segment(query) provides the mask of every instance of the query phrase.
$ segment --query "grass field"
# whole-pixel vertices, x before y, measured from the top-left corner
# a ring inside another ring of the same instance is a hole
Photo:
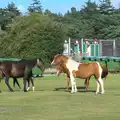
[[[0,120],[119,120],[120,118],[120,75],[109,75],[106,81],[104,81],[105,85],[105,89],[106,93],[103,95],[99,95],[101,94],[95,95],[93,91],[92,93],[91,91],[96,90],[96,83],[94,79],[91,80],[89,90],[87,93],[84,89],[79,89],[79,92],[75,94],[72,94],[60,88],[64,88],[66,85],[66,81],[64,76],[56,77],[50,76],[52,77],[47,77],[39,78],[35,79],[35,91],[30,91],[26,93],[25,94],[22,90],[20,91],[16,85],[15,92],[9,92],[8,89],[4,83],[4,81],[3,80],[1,84],[2,86],[2,93],[0,93]],[[84,80],[77,79],[77,86],[78,86],[82,87],[84,84]],[[23,88],[22,84],[22,80],[18,80],[21,82],[22,89]]]

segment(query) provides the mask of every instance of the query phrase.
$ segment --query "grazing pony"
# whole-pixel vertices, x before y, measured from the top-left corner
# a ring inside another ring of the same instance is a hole
[[[104,94],[105,90],[104,92],[104,84],[102,78],[102,74],[103,70],[99,62],[83,63],[79,63],[75,61],[64,55],[58,54],[56,55],[55,55],[53,60],[51,64],[51,65],[55,64],[56,65],[60,65],[61,69],[62,67],[63,72],[67,74],[67,75],[70,79],[72,88],[71,93],[76,93],[77,91],[76,82],[75,78],[77,77],[78,78],[86,79],[91,77],[93,74],[96,79],[97,85],[96,94],[100,93],[99,92],[100,87],[101,85],[101,94]]]
[[[2,71],[3,75],[5,78],[5,82],[11,92],[12,91],[14,90],[10,87],[9,82],[9,78],[11,77],[17,79],[15,78],[19,78],[23,77],[24,83],[24,92],[27,92],[26,85],[26,81],[30,82],[29,81],[32,77],[32,68],[36,66],[38,66],[43,72],[45,68],[44,69],[44,64],[42,60],[39,58],[37,59],[26,60],[14,61],[0,61],[0,70]]]
[[[106,79],[106,78],[108,74],[108,70],[107,66],[106,66],[102,64],[100,64],[102,68],[103,72],[102,70],[102,76],[101,77]],[[58,76],[63,72],[64,74],[64,70],[63,67],[59,66],[61,65],[56,65],[57,75]],[[85,88],[88,89],[89,85],[89,82],[91,77],[87,78],[86,77],[84,84],[85,84]],[[67,76],[67,87],[65,88],[69,89],[70,82],[70,78],[71,77]]]

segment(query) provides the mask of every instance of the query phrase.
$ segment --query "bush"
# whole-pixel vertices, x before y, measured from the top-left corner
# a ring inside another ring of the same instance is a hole
[[[2,53],[7,57],[13,57],[22,59],[23,57],[24,59],[31,58],[42,58],[48,66],[49,61],[50,62],[54,55],[58,53],[63,51],[63,47],[64,41],[66,35],[66,31],[64,26],[60,23],[58,23],[52,20],[47,16],[43,15],[41,15],[38,13],[33,13],[35,14],[31,14],[28,16],[17,17],[10,26],[8,34],[6,34],[4,38],[0,41],[0,48]]]

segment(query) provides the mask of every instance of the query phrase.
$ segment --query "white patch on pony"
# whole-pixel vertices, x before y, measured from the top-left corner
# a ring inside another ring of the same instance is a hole
[[[29,91],[30,87],[29,88],[28,86],[27,91]]]
[[[58,69],[57,72],[57,77],[59,75],[60,71]]]
[[[54,59],[51,63],[51,65],[54,64]]]
[[[99,91],[100,85],[101,87],[101,94],[104,94],[105,90],[104,92],[104,84],[102,78],[101,79],[102,73],[102,69],[99,62],[95,62],[98,64],[99,72],[100,75],[97,81],[97,87],[96,94],[100,92]]]
[[[80,63],[77,62],[71,59],[68,59],[67,64],[66,62],[66,66],[70,71],[74,71],[73,70],[77,71],[80,64]]]
[[[34,86],[32,87],[33,91],[35,91],[35,87]]]
[[[80,63],[77,62],[71,59],[68,59],[67,64],[66,62],[66,66],[70,73],[70,77],[72,88],[71,93],[77,92],[76,81],[74,77],[72,72],[73,70],[77,71],[80,64]]]

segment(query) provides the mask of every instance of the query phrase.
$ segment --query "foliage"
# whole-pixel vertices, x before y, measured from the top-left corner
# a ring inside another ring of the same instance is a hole
[[[13,18],[15,18],[15,17],[20,15],[21,13],[20,12],[13,2],[11,4],[7,4],[9,5],[5,8],[0,8],[0,25],[2,30],[6,30],[6,28],[8,24],[8,23],[12,22]]]
[[[74,7],[72,7],[70,11],[67,11],[64,15],[60,13],[56,14],[47,9],[43,11],[43,8],[40,0],[33,0],[33,2],[28,8],[28,13],[30,14],[22,16],[20,12],[18,10],[14,3],[8,4],[9,5],[5,8],[0,8],[0,23],[2,31],[0,31],[0,46],[1,54],[5,55],[8,57],[28,58],[37,57],[41,57],[45,59],[46,61],[50,61],[55,54],[62,51],[63,49],[63,45],[65,38],[71,37],[80,40],[81,38],[102,39],[120,39],[120,9],[114,8],[112,4],[111,5],[111,0],[100,0],[98,5],[97,3],[90,0],[86,1],[82,8],[78,10]]]
[[[97,3],[90,1],[92,0],[88,0],[82,8],[78,11],[77,12],[75,8],[71,8],[71,11],[68,11],[65,15],[63,19],[63,23],[67,24],[69,27],[69,31],[68,35],[73,38],[90,38],[107,39],[116,38],[116,39],[120,37],[120,35],[115,33],[116,31],[116,27],[119,32],[120,20],[119,18],[120,14],[120,10],[114,8],[112,5],[110,0],[101,0],[100,3],[101,4],[95,4]],[[115,32],[112,32],[112,30],[115,31]],[[111,27],[112,25],[112,29],[111,31]]]
[[[0,47],[0,48],[5,55],[9,57],[26,58],[35,58],[35,57],[39,58],[39,57],[45,60],[50,61],[55,54],[63,50],[63,44],[65,35],[65,31],[63,25],[59,23],[52,21],[49,17],[44,15],[44,16],[37,13],[34,13],[29,16],[27,16],[17,17],[12,24],[10,29],[8,33],[1,42]],[[9,47],[8,45],[9,42]]]
[[[42,13],[42,6],[40,1],[38,0],[33,0],[33,3],[28,7],[28,11],[31,13],[36,12]]]

